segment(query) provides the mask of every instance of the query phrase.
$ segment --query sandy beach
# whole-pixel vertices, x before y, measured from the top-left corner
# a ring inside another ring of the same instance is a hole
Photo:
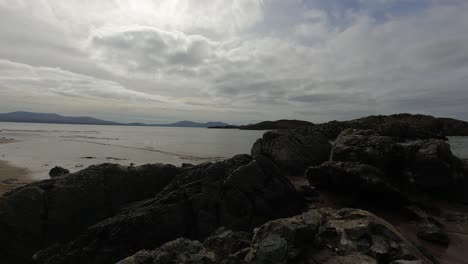
[[[6,161],[0,160],[0,196],[16,187],[20,186],[27,183],[31,181],[29,175],[30,173],[28,169],[22,168],[17,167],[10,164]],[[14,139],[10,139],[0,138],[0,145],[3,144],[13,143],[16,142]]]
[[[9,164],[8,162],[0,160],[0,196],[16,187],[20,186],[27,183],[31,181],[28,170],[23,168],[16,167]]]

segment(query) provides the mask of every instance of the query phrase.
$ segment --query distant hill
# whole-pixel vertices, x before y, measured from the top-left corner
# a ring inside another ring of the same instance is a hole
[[[239,126],[234,126],[230,125],[226,126],[211,126],[208,128],[229,129],[253,130],[265,130],[288,129],[292,129],[304,126],[308,126],[315,125],[312,123],[307,121],[297,120],[288,120],[282,119],[284,120],[270,121],[264,121],[256,124],[252,124]]]
[[[120,125],[120,123],[107,121],[94,118],[90,117],[72,117],[62,116],[57,114],[51,113],[40,113],[24,112],[21,111],[17,112],[6,113],[0,114],[0,122],[10,122],[33,123],[46,123],[69,124],[78,124],[101,125]]]
[[[216,126],[228,126],[228,124],[221,122],[214,122],[200,123],[189,121],[181,121],[174,123],[170,124],[158,125],[151,125],[154,126],[162,126],[181,127],[204,127],[204,128]]]
[[[221,122],[214,122],[200,123],[189,121],[182,121],[174,123],[166,124],[154,124],[132,123],[121,123],[108,121],[94,118],[90,117],[74,117],[64,116],[53,113],[35,113],[31,112],[17,111],[19,112],[4,113],[0,115],[0,122],[7,122],[30,123],[43,123],[66,124],[100,125],[109,125],[132,126],[147,126],[170,127],[193,127],[206,128],[212,126],[228,126],[228,124]]]
[[[293,129],[298,127],[307,126],[313,125],[313,123],[307,121],[297,120],[290,120],[282,119],[284,120],[270,121],[265,121],[255,124],[246,125],[242,126],[239,126],[239,129],[244,130],[263,130],[282,129]]]

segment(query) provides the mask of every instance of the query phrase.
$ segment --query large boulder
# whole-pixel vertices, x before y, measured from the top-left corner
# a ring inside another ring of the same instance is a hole
[[[432,262],[425,257],[387,222],[366,211],[355,209],[348,209],[336,210],[323,208],[310,210],[300,215],[270,221],[255,229],[253,238],[246,233],[220,229],[202,243],[198,241],[181,238],[168,242],[153,250],[143,250],[117,263],[120,264],[175,263],[193,264],[269,264],[278,263],[282,264],[297,263],[354,264],[358,263],[369,264],[386,263],[431,264]]]
[[[332,153],[331,160],[336,161],[341,161],[358,162],[376,167],[386,172],[390,172],[397,171],[404,167],[405,153],[404,148],[398,144],[391,138],[386,136],[382,136],[373,130],[346,129],[336,139]]]
[[[311,133],[304,135],[291,131],[269,131],[264,134],[262,138],[257,140],[253,146],[251,152],[253,156],[263,155],[274,161],[280,168],[293,175],[302,175],[307,167],[321,164],[323,162],[328,160],[330,156],[331,145],[326,137],[318,133]]]
[[[380,179],[396,187],[399,190],[412,195],[428,193],[446,198],[453,198],[468,203],[468,196],[465,191],[468,186],[468,175],[466,173],[463,162],[452,154],[449,143],[435,138],[404,144],[397,143],[392,138],[380,135],[372,130],[345,129],[337,139],[332,152],[331,159],[336,162],[348,162],[348,163],[342,163],[326,164],[322,167],[311,168],[310,175],[321,175],[320,171],[327,171],[331,181],[332,179],[335,191],[341,185],[349,183],[349,180],[356,179],[356,170],[362,179],[370,179],[368,175],[362,178],[364,165],[357,165],[355,163],[366,164],[378,168],[382,173],[375,174]],[[343,167],[344,164],[347,172],[346,175],[354,175],[353,177],[343,176],[338,172],[336,167]],[[374,183],[363,181],[366,186],[370,187]],[[326,177],[322,176],[319,180],[323,182]],[[336,168],[330,173],[330,167]],[[351,166],[353,173],[349,174]]]
[[[149,263],[168,264],[213,264],[217,263],[222,264],[236,264],[241,263],[250,249],[251,238],[251,234],[245,232],[228,230],[224,228],[220,228],[213,235],[209,237],[202,243],[198,241],[181,238],[168,242],[156,249],[150,251],[146,250],[142,250],[129,257],[128,257],[116,264],[145,264]]]
[[[67,169],[57,166],[53,168],[49,171],[49,176],[52,178],[59,177],[70,173],[71,172]]]
[[[270,220],[297,214],[303,208],[303,200],[289,181],[270,160],[262,156],[252,157],[248,155],[239,155],[230,159],[212,164],[208,163],[196,166],[178,176],[162,191],[153,198],[141,201],[128,207],[120,213],[93,226],[73,241],[40,252],[34,256],[37,263],[76,263],[114,263],[144,248],[155,248],[169,241],[182,237],[193,239],[204,239],[219,227],[223,226],[237,230],[249,230]]]
[[[158,192],[170,182],[180,169],[170,165],[163,165],[159,164],[128,168],[111,164],[104,164],[97,166],[92,166],[79,172],[56,178],[32,183],[14,190],[0,198],[0,259],[6,263],[29,263],[33,254],[38,250],[59,241],[67,241],[83,231],[90,226],[117,213],[122,205],[150,197]]]
[[[449,245],[450,241],[447,235],[443,232],[441,228],[436,225],[436,224],[428,222],[422,222],[417,225],[417,236],[422,239],[428,241],[438,244],[445,245]]]
[[[215,255],[211,252],[207,251],[201,243],[197,241],[193,241],[185,238],[180,238],[173,241],[167,242],[160,247],[152,251],[142,250],[127,258],[117,263],[118,264],[148,264],[152,263],[165,264],[215,264]]]
[[[295,217],[271,221],[256,229],[249,253],[246,258],[246,262],[255,264],[284,263],[374,263],[388,263],[392,261],[407,260],[419,260],[423,263],[431,263],[410,243],[402,236],[388,223],[369,212],[355,209],[344,209],[337,211],[329,209],[311,210]]]
[[[341,194],[349,195],[358,200],[360,205],[364,203],[371,205],[376,205],[390,207],[399,207],[407,203],[405,196],[398,188],[397,189],[381,170],[369,165],[353,162],[337,162],[331,161],[326,162],[319,166],[310,167],[306,172],[306,176],[311,184],[320,190],[329,190]]]
[[[463,161],[453,155],[450,149],[450,145],[446,141],[432,139],[422,141],[406,146],[406,150],[408,154],[408,159],[407,161],[410,180],[415,189],[422,190],[434,193],[440,193],[445,196],[449,194],[462,195],[467,191],[460,188],[465,185],[466,178]]]

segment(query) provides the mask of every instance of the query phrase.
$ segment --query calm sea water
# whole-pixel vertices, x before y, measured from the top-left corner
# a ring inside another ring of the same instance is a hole
[[[129,165],[133,163],[137,165],[148,163],[167,163],[177,165],[184,163],[198,164],[208,161],[215,161],[231,157],[237,154],[250,153],[251,146],[265,131],[250,131],[215,129],[195,128],[142,127],[46,124],[12,123],[0,123],[0,137],[12,138],[19,141],[14,143],[0,145],[0,159],[8,161],[14,165],[28,168],[36,179],[48,178],[48,171],[54,166],[62,166],[72,171],[76,171],[93,164],[108,162]]]
[[[76,171],[93,164],[109,162],[123,165],[153,163],[167,163],[177,165],[184,163],[190,163],[197,164],[208,161],[215,161],[231,157],[237,154],[249,153],[252,145],[256,139],[261,137],[264,131],[227,130],[221,129],[189,128],[145,127],[94,126],[88,125],[34,124],[24,123],[0,123],[0,137],[13,138],[19,142],[0,145],[0,160],[6,160],[14,165],[28,168],[35,179],[41,179],[48,178],[48,171],[54,166],[62,166],[72,171]],[[455,155],[468,160],[468,137],[451,137],[449,142]]]

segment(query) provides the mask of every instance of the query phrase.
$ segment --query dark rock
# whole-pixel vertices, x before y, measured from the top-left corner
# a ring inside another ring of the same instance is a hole
[[[3,180],[2,183],[7,184],[14,184],[18,182],[18,179],[14,178],[10,178]]]
[[[446,136],[455,135],[468,135],[468,122],[450,119],[436,118],[430,116],[403,114],[386,116],[371,116],[348,121],[333,121],[321,124],[316,124],[312,126],[302,127],[295,129],[296,132],[305,135],[312,133],[319,133],[334,141],[342,131],[349,128],[365,130],[370,129],[376,131],[377,134],[390,137],[396,141],[401,142],[419,139],[436,139],[447,140]]]
[[[413,184],[415,189],[422,190],[434,193],[451,194],[455,194],[464,195],[465,190],[460,190],[460,186],[463,186],[466,180],[465,177],[463,162],[452,154],[449,143],[439,140],[426,140],[406,146],[406,150],[408,154],[408,159],[407,163],[409,168],[411,178],[408,180]]]
[[[395,207],[399,207],[407,203],[406,197],[396,188],[392,184],[381,170],[369,165],[353,162],[326,162],[319,166],[311,167],[305,172],[310,184],[319,189],[331,190],[337,193],[352,195],[364,202],[370,204],[374,203],[380,206]]]
[[[195,166],[193,164],[189,163],[182,163],[181,166],[183,168],[189,168]]]
[[[294,132],[298,133],[305,136],[312,135],[318,133],[324,136],[330,140],[335,140],[342,131],[348,128],[352,128],[352,126],[347,122],[331,121],[329,122],[312,126],[305,126],[294,129]]]
[[[230,159],[212,164],[208,163],[196,166],[189,170],[177,176],[167,187],[153,198],[133,204],[115,216],[107,219],[91,227],[84,233],[69,243],[39,252],[35,258],[37,263],[68,263],[72,260],[76,263],[113,263],[133,254],[141,248],[155,248],[167,242],[180,237],[186,237],[192,239],[204,239],[219,227],[223,226],[237,230],[249,230],[270,220],[278,218],[297,214],[303,206],[303,201],[290,182],[284,177],[270,160],[259,155],[255,159],[247,155],[239,155]]]
[[[419,223],[417,226],[417,236],[422,239],[431,242],[443,245],[447,245],[451,242],[450,241],[447,235],[436,225],[432,223],[426,222],[422,222],[424,223]]]
[[[148,264],[152,263],[165,264],[215,264],[215,257],[213,253],[206,251],[201,243],[197,241],[188,240],[188,239],[181,238],[176,240],[166,243],[157,249],[152,251],[141,250],[132,256],[118,262],[117,264]]]
[[[212,236],[206,239],[202,246],[199,242],[185,239],[178,239],[167,243],[152,251],[141,251],[118,263],[121,264],[168,263],[213,263],[226,264],[243,263],[247,264],[294,263],[327,263],[344,264],[367,263],[371,264],[386,263],[428,264],[433,263],[427,259],[413,246],[407,241],[389,224],[369,212],[353,209],[344,209],[337,211],[330,209],[315,209],[293,217],[273,220],[255,229],[255,235],[251,241],[245,233],[239,233],[224,229],[220,229]]]
[[[288,129],[293,129],[298,127],[307,126],[313,125],[314,124],[307,121],[297,120],[286,120],[282,119],[284,120],[270,121],[265,121],[255,124],[245,125],[235,127],[244,130],[269,130]]]
[[[431,263],[413,246],[407,241],[389,224],[369,212],[353,209],[344,209],[337,211],[329,209],[321,209],[317,210],[311,210],[299,216],[271,221],[256,229],[251,245],[251,249],[246,258],[247,262],[259,264],[270,263],[387,263],[396,260],[420,260],[424,263]]]
[[[302,175],[307,167],[321,164],[323,162],[328,160],[330,155],[331,145],[327,138],[318,133],[314,133],[306,136],[290,131],[285,132],[273,131],[269,131],[264,134],[262,139],[258,139],[253,146],[251,151],[253,156],[264,155],[273,161],[282,169],[292,174]]]
[[[206,239],[203,244],[206,249],[214,253],[215,259],[219,263],[229,258],[234,258],[237,256],[232,256],[246,248],[250,248],[250,244],[252,236],[252,234],[247,232],[240,231],[236,231],[228,230],[224,228],[219,228],[215,233]]]
[[[241,263],[250,249],[251,234],[245,232],[228,230],[224,228],[217,229],[215,234],[207,238],[203,244],[197,241],[189,240],[184,238],[180,238],[164,244],[160,247],[152,251],[142,250],[127,258],[117,263],[123,264],[170,263],[184,263],[200,264],[207,263],[234,264]]]
[[[29,263],[32,255],[38,250],[54,243],[71,239],[92,225],[117,213],[122,205],[150,197],[166,186],[179,171],[176,167],[169,165],[146,165],[130,169],[117,165],[107,164],[92,166],[79,172],[70,174],[66,177],[60,177],[28,184],[9,193],[0,198],[0,259],[6,263]]]
[[[314,198],[319,196],[320,195],[318,191],[315,188],[308,185],[302,185],[298,187],[298,189],[299,193],[303,195],[305,197],[310,198]]]
[[[336,161],[342,161],[359,162],[365,164],[371,165],[389,173],[400,170],[404,165],[405,153],[404,148],[389,137],[378,135],[374,130],[368,130],[346,129],[337,137],[332,153],[331,160]]]
[[[49,171],[49,176],[52,178],[59,177],[70,173],[71,172],[67,169],[62,168],[62,167],[57,166],[53,168]]]

